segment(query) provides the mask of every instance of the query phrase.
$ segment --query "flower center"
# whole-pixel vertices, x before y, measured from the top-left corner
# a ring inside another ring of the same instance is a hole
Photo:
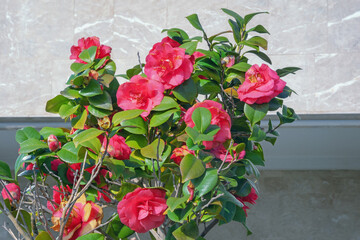
[[[249,77],[250,82],[253,83],[261,82],[263,81],[262,77],[260,73],[256,73],[258,74],[254,74]]]

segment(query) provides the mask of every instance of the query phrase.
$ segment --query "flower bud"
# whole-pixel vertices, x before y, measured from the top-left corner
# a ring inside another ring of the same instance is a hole
[[[98,123],[99,127],[105,130],[106,130],[110,127],[111,123],[111,122],[108,116],[103,117],[105,118],[99,119],[98,118]]]
[[[194,188],[195,188],[194,184],[190,181],[187,187],[188,192],[189,190],[190,195],[187,201],[188,202],[193,200],[194,194]]]
[[[48,138],[47,142],[50,150],[52,152],[54,152],[60,148],[61,148],[61,143],[60,143],[55,135],[50,135]]]
[[[230,67],[234,65],[235,61],[235,57],[233,56],[227,56],[222,59],[221,60],[221,64],[222,64],[229,68]]]
[[[98,72],[94,70],[90,70],[89,75],[89,77],[94,78],[92,79],[98,80],[99,74]]]
[[[5,187],[1,192],[3,199],[9,199],[10,203],[14,200],[17,201],[19,201],[21,196],[20,189],[20,187],[14,183],[10,183],[5,186]],[[9,194],[10,192],[10,196]]]

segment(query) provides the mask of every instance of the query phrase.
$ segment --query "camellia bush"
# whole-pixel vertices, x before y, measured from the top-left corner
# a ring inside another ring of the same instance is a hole
[[[5,227],[13,238],[42,240],[53,239],[117,239],[140,238],[139,233],[149,233],[152,239],[161,240],[204,239],[214,226],[236,221],[243,225],[246,232],[251,233],[246,225],[247,211],[257,201],[258,193],[255,182],[259,175],[258,166],[264,166],[264,152],[261,144],[265,141],[275,144],[278,135],[277,128],[298,118],[293,109],[286,107],[282,101],[293,93],[282,78],[299,70],[296,66],[274,70],[269,67],[271,60],[263,51],[267,49],[267,41],[259,35],[270,33],[261,25],[248,29],[249,23],[258,12],[243,17],[228,9],[221,10],[230,16],[228,29],[212,36],[207,35],[195,13],[187,17],[192,26],[198,30],[201,35],[190,38],[186,32],[177,28],[162,30],[168,35],[152,47],[143,63],[139,60],[139,64],[121,74],[116,75],[116,66],[111,57],[111,47],[102,45],[97,37],[80,38],[77,45],[72,46],[70,59],[74,60],[70,67],[73,73],[66,82],[67,87],[46,104],[46,112],[59,114],[62,119],[71,123],[71,129],[44,127],[39,131],[29,126],[17,131],[16,140],[20,145],[19,156],[14,165],[15,175],[14,179],[7,163],[0,162],[0,175],[2,188],[1,210],[12,222],[13,226]],[[280,123],[275,126],[271,120],[261,122],[268,113],[276,113]],[[259,65],[249,63],[249,56],[258,57],[266,63]],[[18,183],[19,177],[26,178],[25,184],[21,190]],[[201,42],[205,49],[198,47]],[[124,83],[119,84],[120,77]]]

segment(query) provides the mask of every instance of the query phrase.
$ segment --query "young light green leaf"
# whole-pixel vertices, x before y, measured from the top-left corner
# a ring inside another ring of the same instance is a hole
[[[103,131],[95,128],[91,128],[83,131],[74,137],[73,141],[75,146],[76,147],[81,144],[94,138],[98,138],[96,137],[105,132]]]
[[[113,125],[115,126],[119,125],[122,121],[132,119],[137,117],[141,115],[144,111],[145,110],[139,109],[132,109],[134,110],[130,110],[122,111],[117,113],[113,116],[112,121]]]

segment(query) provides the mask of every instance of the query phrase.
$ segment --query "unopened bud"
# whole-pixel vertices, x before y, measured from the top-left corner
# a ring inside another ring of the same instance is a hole
[[[98,124],[101,128],[105,130],[109,128],[111,124],[111,122],[108,116],[103,117],[105,118],[99,119],[98,120]]]
[[[190,195],[187,201],[188,202],[193,200],[194,196],[194,189],[195,187],[191,181],[190,181],[187,187],[188,192],[189,190]]]
[[[61,148],[61,143],[60,143],[55,135],[50,135],[48,138],[47,142],[50,150],[52,152],[54,152],[60,148]]]
[[[222,59],[221,60],[221,64],[222,64],[229,68],[230,67],[234,65],[235,61],[235,57],[233,56],[227,56]]]
[[[99,76],[99,73],[98,72],[94,70],[90,70],[89,74],[89,78],[90,77],[96,80],[97,80]]]

